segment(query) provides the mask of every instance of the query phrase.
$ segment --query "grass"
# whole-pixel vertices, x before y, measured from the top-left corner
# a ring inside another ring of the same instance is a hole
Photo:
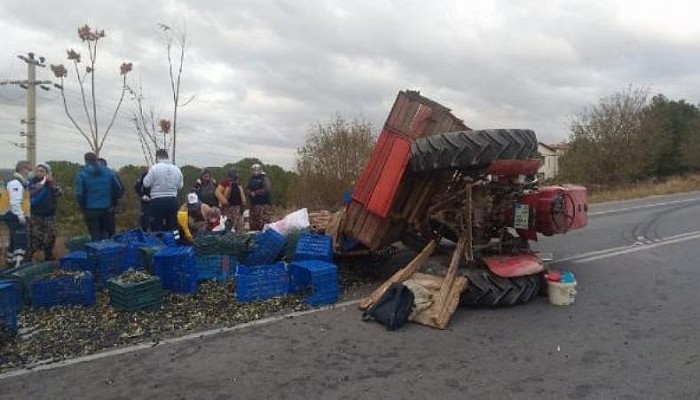
[[[700,174],[693,174],[691,175],[671,177],[663,179],[655,179],[637,183],[612,186],[592,186],[588,187],[588,197],[589,203],[598,203],[612,201],[617,201],[641,198],[657,195],[665,195],[700,190]]]

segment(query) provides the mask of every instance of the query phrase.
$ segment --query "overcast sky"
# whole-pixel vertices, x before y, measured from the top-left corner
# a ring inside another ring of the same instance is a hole
[[[121,61],[134,62],[130,83],[141,82],[148,100],[165,118],[171,110],[165,53],[158,22],[185,30],[188,42],[181,94],[197,98],[179,112],[178,164],[219,165],[251,156],[292,169],[295,155],[312,123],[327,122],[337,113],[347,118],[363,118],[379,131],[399,89],[414,89],[448,107],[471,128],[533,128],[540,140],[549,143],[567,139],[569,119],[597,100],[632,85],[696,104],[700,101],[700,3],[696,1],[372,1],[261,1],[184,1],[168,0],[104,2],[90,1],[0,1],[0,80],[26,79],[26,64],[16,56],[31,51],[47,58],[47,64],[67,63],[65,50],[72,48],[87,55],[77,35],[77,27],[86,23],[107,32],[101,43],[97,69],[98,115],[104,127],[118,98],[120,86],[118,70]],[[80,160],[88,147],[65,116],[58,90],[37,91],[38,160]],[[24,150],[7,143],[22,141],[20,120],[26,116],[26,91],[14,85],[0,86],[0,167],[9,167],[24,156]],[[145,163],[129,118],[132,104],[126,101],[102,153],[114,166]],[[68,69],[67,88],[69,107],[78,106],[73,70]],[[38,70],[37,79],[53,79],[48,68]]]

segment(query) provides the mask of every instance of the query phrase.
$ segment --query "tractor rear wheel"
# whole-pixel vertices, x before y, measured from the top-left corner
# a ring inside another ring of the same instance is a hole
[[[418,173],[438,170],[455,169],[464,169],[484,167],[497,160],[518,159],[530,159],[538,156],[536,134],[532,130],[518,129],[490,129],[452,132],[421,138],[414,141],[411,149],[410,164],[411,170]]]
[[[542,281],[542,273],[510,278],[499,277],[487,269],[467,269],[464,274],[468,279],[468,284],[466,289],[462,296],[461,303],[463,305],[477,307],[492,307],[511,306],[526,303],[534,299],[538,295]]]

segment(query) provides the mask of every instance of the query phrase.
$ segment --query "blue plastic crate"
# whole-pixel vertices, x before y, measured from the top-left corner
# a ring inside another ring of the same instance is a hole
[[[287,239],[282,235],[272,229],[269,229],[264,232],[256,236],[254,248],[246,258],[246,264],[250,266],[263,265],[268,265],[276,261],[283,250]]]
[[[144,239],[144,232],[139,228],[135,228],[137,229],[132,229],[121,233],[116,235],[112,239],[113,241],[124,244],[143,243]]]
[[[174,233],[172,232],[162,231],[164,232],[156,232],[153,234],[160,242],[161,243],[169,247],[177,247],[178,245],[176,238]]]
[[[39,308],[58,306],[94,306],[96,302],[95,283],[93,276],[90,272],[82,272],[82,275],[78,276],[66,275],[42,279],[35,281],[32,286],[32,299],[34,307]]]
[[[209,256],[195,256],[198,280],[214,279],[220,281],[226,281],[230,275],[231,265],[236,259],[225,255],[211,255]]]
[[[333,262],[333,254],[332,239],[330,236],[310,233],[302,233],[299,238],[294,256],[294,261],[313,260],[320,260],[329,262]]]
[[[164,289],[181,293],[195,293],[197,290],[197,277],[196,262],[193,249],[190,247],[166,247],[154,255],[154,275],[160,277]]]
[[[11,280],[0,280],[0,324],[12,333],[16,333],[18,328],[18,314],[22,305],[22,299],[21,288],[19,282]]]
[[[120,274],[125,271],[124,261],[126,249],[124,244],[112,241],[102,241],[98,242],[92,242],[85,245],[86,250],[90,266],[89,270],[93,274],[96,285],[101,287],[111,278]]]
[[[317,306],[327,304],[331,304],[337,302],[339,294],[339,288],[337,270],[337,265],[328,262],[317,260],[306,260],[304,261],[296,261],[289,266],[290,284],[290,290],[297,292],[307,289],[311,289],[309,296],[304,300],[311,306]]]
[[[235,276],[235,292],[238,303],[248,302],[258,300],[262,300],[278,296],[288,295],[289,291],[289,277],[285,262],[279,262],[271,265],[247,266],[241,265],[237,266]]]
[[[89,271],[91,265],[88,260],[88,256],[86,251],[79,250],[68,253],[60,259],[60,265],[61,269],[68,271]]]

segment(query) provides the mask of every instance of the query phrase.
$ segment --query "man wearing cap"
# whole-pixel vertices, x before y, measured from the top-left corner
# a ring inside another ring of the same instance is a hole
[[[248,183],[247,188],[251,206],[250,213],[250,229],[259,231],[262,230],[265,224],[271,222],[271,183],[269,178],[263,170],[260,164],[253,164],[251,168],[251,176]]]
[[[84,155],[85,164],[78,173],[75,183],[75,188],[77,203],[83,214],[88,231],[93,241],[109,239],[115,231],[114,220],[111,214],[113,200],[122,189],[121,185],[111,168],[101,166],[95,153],[89,152]]]
[[[4,212],[4,219],[8,227],[10,238],[9,245],[7,249],[6,260],[9,265],[18,266],[24,262],[29,243],[28,222],[31,212],[27,178],[32,169],[31,165],[27,160],[17,162],[15,172],[11,179],[7,182],[6,187],[9,198],[9,210],[0,210],[0,212]]]
[[[243,188],[240,184],[237,169],[231,168],[228,172],[227,177],[221,180],[216,189],[216,195],[218,202],[223,214],[230,221],[235,232],[244,232],[244,224],[242,211],[246,203],[246,197]]]
[[[155,232],[162,231],[171,231],[176,230],[178,225],[177,220],[178,205],[177,196],[178,191],[183,188],[184,181],[181,170],[170,162],[168,152],[163,149],[156,150],[156,164],[151,167],[146,175],[143,179],[143,186],[150,189],[150,194],[151,230]]]

